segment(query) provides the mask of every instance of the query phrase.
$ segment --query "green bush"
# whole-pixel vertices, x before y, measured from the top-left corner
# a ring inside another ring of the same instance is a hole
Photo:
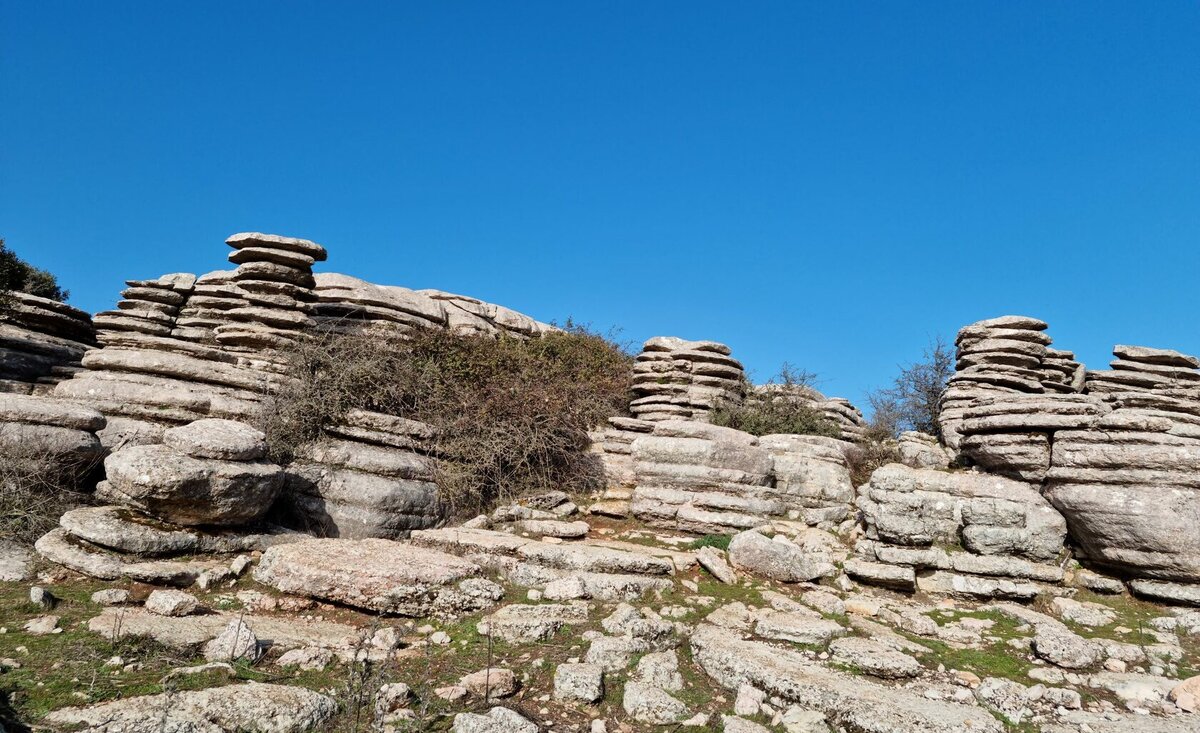
[[[69,298],[69,292],[61,288],[53,274],[30,265],[8,248],[4,240],[0,237],[0,292],[21,292],[62,302]]]
[[[457,515],[474,512],[525,493],[555,489],[570,491],[597,489],[603,476],[598,462],[588,451],[588,431],[614,415],[624,414],[630,397],[631,357],[615,342],[569,322],[561,331],[530,339],[457,334],[443,329],[418,329],[402,339],[354,334],[325,333],[286,354],[290,372],[298,386],[272,398],[262,420],[276,460],[288,461],[301,445],[318,438],[351,409],[363,409],[424,422],[436,429],[430,448],[438,460],[438,484],[449,513]]]
[[[708,534],[693,541],[690,545],[690,549],[697,550],[703,547],[712,547],[727,551],[733,536],[721,534]]]
[[[821,396],[812,386],[816,376],[806,371],[796,369],[785,363],[777,376],[765,385],[756,387],[746,382],[741,400],[729,399],[720,402],[710,414],[710,423],[733,428],[758,436],[776,434],[795,434],[837,437],[841,434],[835,423],[813,407],[813,401]]]

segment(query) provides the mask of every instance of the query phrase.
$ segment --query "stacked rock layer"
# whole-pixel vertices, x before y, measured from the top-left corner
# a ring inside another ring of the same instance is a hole
[[[1042,320],[1009,316],[973,324],[959,331],[959,367],[943,399],[941,421],[945,444],[961,461],[1036,486],[1067,521],[1072,546],[1081,560],[1128,580],[1135,592],[1161,600],[1194,603],[1200,601],[1200,502],[1200,479],[1200,359],[1168,349],[1116,345],[1110,371],[1083,370],[1070,353],[1052,349]]]
[[[328,427],[324,438],[314,444],[303,447],[296,459],[287,468],[285,488],[278,510],[282,524],[320,536],[352,538],[406,538],[411,530],[435,526],[441,519],[434,461],[429,452],[434,429],[424,423],[356,409],[347,415],[343,424]]]
[[[687,341],[673,337],[655,337],[645,342],[642,351],[635,359],[633,370],[633,398],[629,409],[636,419],[653,422],[668,420],[706,420],[708,413],[723,402],[741,402],[745,384],[745,373],[741,363],[731,357],[731,350],[725,345],[709,341]]]
[[[1037,319],[1020,316],[1005,316],[975,323],[961,329],[956,339],[957,359],[955,372],[942,399],[939,421],[946,446],[954,455],[960,450],[965,437],[962,428],[967,408],[983,397],[993,397],[998,401],[1009,400],[1013,395],[1028,394],[1053,396],[1079,393],[1083,385],[1083,367],[1073,360],[1072,353],[1049,348],[1052,340],[1044,333],[1048,324]]]
[[[397,286],[378,285],[338,273],[321,273],[316,276],[314,319],[323,329],[339,332],[363,332],[403,336],[415,328],[448,328],[456,332],[485,335],[502,334],[522,338],[548,333],[553,327],[507,308],[474,299],[433,290],[413,290]]]
[[[863,515],[865,538],[855,548],[862,560],[845,564],[850,576],[903,589],[971,596],[1029,600],[1044,589],[1044,584],[1061,582],[1064,573],[1058,563],[1063,553],[1067,522],[1032,484],[979,473],[915,469],[895,463],[876,470],[868,483],[860,487],[857,504]]]
[[[1046,496],[1066,515],[1080,555],[1098,566],[1130,578],[1133,590],[1158,599],[1195,603],[1200,601],[1200,462],[1200,359],[1169,350],[1117,345],[1111,371],[1088,371],[1085,388],[1089,396],[1113,410],[1089,426],[1054,432],[1051,465],[1045,485]]]
[[[829,398],[811,387],[800,385],[765,384],[755,386],[748,399],[771,400],[775,401],[780,400],[800,404],[816,411],[832,424],[838,432],[838,436],[842,441],[858,442],[863,439],[867,429],[867,423],[861,411],[845,398]]]
[[[758,438],[742,431],[691,421],[666,421],[656,423],[652,433],[638,437],[631,443],[635,486],[631,493],[631,513],[649,524],[702,533],[754,528],[775,520],[794,520],[827,526],[845,519],[854,496],[841,440],[816,436],[778,435]]]
[[[20,394],[0,394],[0,454],[5,462],[0,472],[0,479],[10,479],[42,486],[47,492],[59,486],[79,489],[82,482],[98,468],[104,454],[97,432],[105,427],[106,419],[98,411],[51,398]]]
[[[0,393],[45,394],[53,391],[54,385],[81,369],[80,362],[85,353],[95,345],[95,334],[91,318],[87,313],[59,302],[18,292],[4,293],[5,302],[0,314]]]

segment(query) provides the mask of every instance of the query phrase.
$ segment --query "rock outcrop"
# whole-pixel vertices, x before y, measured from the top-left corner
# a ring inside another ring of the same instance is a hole
[[[1191,604],[1200,584],[1200,539],[1194,530],[1200,520],[1197,508],[1200,486],[1194,475],[1200,465],[1200,359],[1173,350],[1116,345],[1110,371],[1084,370],[1069,353],[1052,350],[1044,321],[1008,316],[967,326],[959,332],[959,367],[943,399],[941,422],[946,444],[961,460],[993,473],[1033,483],[1065,517],[1078,558],[1099,568],[1136,581],[1147,594]]]
[[[355,409],[349,413],[342,424],[327,427],[325,436],[316,443],[302,447],[297,457],[287,468],[284,495],[277,509],[280,521],[288,526],[321,536],[353,538],[406,538],[411,530],[435,526],[442,518],[433,459],[429,451],[434,429],[424,423]]]
[[[636,438],[631,445],[635,485],[631,498],[631,513],[649,524],[701,533],[749,529],[776,519],[800,520],[808,524],[836,523],[846,518],[854,495],[841,441],[817,436],[781,435],[758,437],[737,430],[691,421],[666,421],[656,423],[652,433]]]
[[[1049,584],[1060,582],[1064,574],[1058,562],[1063,551],[1067,529],[1065,520],[1032,485],[1010,479],[971,472],[945,472],[891,464],[875,471],[869,482],[859,489],[858,504],[865,526],[865,538],[859,541],[855,550],[863,562],[847,562],[846,573],[865,582],[966,596],[1030,600]],[[902,575],[879,565],[907,569]]]
[[[6,292],[4,296],[6,301],[0,313],[0,392],[41,395],[51,392],[56,384],[79,370],[81,357],[97,343],[91,317],[85,312],[60,302],[19,292]]]
[[[710,341],[688,341],[674,337],[655,337],[645,342],[641,353],[635,358],[633,386],[634,397],[630,404],[630,412],[638,419],[652,422],[683,419],[703,421],[711,410],[725,401],[740,402],[745,388],[745,373],[741,363],[731,357],[731,349],[723,344]]]
[[[85,574],[104,579],[131,578],[148,582],[189,585],[205,572],[217,572],[230,562],[218,556],[259,549],[289,539],[288,535],[260,524],[283,487],[283,468],[265,460],[266,446],[263,434],[243,424],[225,420],[207,419],[163,431],[162,444],[129,446],[112,453],[104,461],[106,477],[96,488],[97,497],[113,505],[73,509],[62,516],[59,527],[38,540],[35,547],[43,557]],[[194,555],[216,555],[211,559],[188,559]]]

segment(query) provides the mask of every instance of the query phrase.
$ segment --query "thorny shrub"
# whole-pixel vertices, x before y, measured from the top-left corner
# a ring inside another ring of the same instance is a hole
[[[603,477],[599,462],[588,451],[588,431],[626,410],[630,398],[631,358],[617,343],[569,321],[560,331],[529,339],[462,334],[442,329],[417,329],[402,337],[325,331],[284,354],[296,385],[271,398],[261,420],[275,459],[287,463],[303,445],[318,439],[351,409],[363,409],[423,422],[435,428],[430,453],[437,458],[439,491],[449,514],[460,516],[527,493],[555,489],[579,491],[596,489]]]
[[[839,431],[836,425],[812,405],[814,400],[820,398],[814,387],[815,375],[785,363],[775,377],[765,385],[756,387],[747,382],[742,391],[744,397],[721,400],[711,412],[709,418],[712,424],[733,428],[758,436],[777,434],[817,435],[839,437]]]

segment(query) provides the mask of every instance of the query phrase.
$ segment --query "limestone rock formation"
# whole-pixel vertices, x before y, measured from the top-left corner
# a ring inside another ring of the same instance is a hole
[[[939,419],[945,444],[954,456],[960,450],[963,437],[960,425],[966,418],[964,412],[977,398],[991,396],[1003,401],[1015,394],[1058,395],[1079,393],[1083,386],[1083,367],[1075,361],[1072,353],[1050,348],[1051,338],[1044,333],[1048,326],[1043,320],[1021,316],[1004,316],[975,323],[961,329],[956,339],[957,355],[956,371],[943,397]]]
[[[96,495],[115,506],[78,508],[64,513],[57,528],[38,540],[35,547],[44,558],[85,574],[104,579],[131,578],[148,582],[189,585],[203,573],[227,566],[228,559],[187,559],[197,553],[219,555],[259,549],[290,538],[287,533],[259,525],[283,487],[283,468],[260,458],[266,453],[264,435],[248,426],[230,421],[208,419],[164,431],[161,444],[127,446],[109,455],[104,462],[107,478],[96,487]]]
[[[745,385],[745,373],[741,363],[731,357],[731,350],[723,344],[709,341],[688,341],[674,337],[655,337],[645,342],[641,353],[635,358],[633,387],[634,397],[629,406],[633,416],[639,419],[652,422],[683,419],[704,420],[708,412],[723,401],[740,401]]]
[[[1084,370],[1068,353],[1051,350],[1043,321],[1011,316],[970,325],[960,331],[958,370],[944,396],[941,422],[946,443],[962,460],[997,474],[1035,483],[1065,518],[1079,559],[1122,576],[1142,579],[1138,583],[1164,583],[1151,592],[1186,603],[1194,595],[1189,586],[1200,583],[1200,539],[1194,530],[1200,517],[1196,508],[1200,484],[1193,478],[1200,460],[1200,359],[1173,350],[1127,345],[1116,345],[1110,371]]]
[[[411,530],[434,526],[441,518],[434,460],[429,451],[433,428],[423,423],[355,409],[348,414],[342,424],[328,427],[324,439],[301,449],[297,458],[287,468],[285,490],[277,512],[283,524],[317,535],[358,539],[371,537],[392,538],[406,537]]]
[[[636,486],[631,497],[632,514],[653,525],[677,528],[699,533],[746,529],[760,526],[773,518],[802,520],[811,525],[844,520],[853,497],[847,463],[839,440],[817,436],[780,435],[757,438],[741,431],[697,422],[676,420],[656,423],[652,433],[636,438],[631,445]]]
[[[78,371],[82,356],[97,343],[91,317],[85,312],[56,301],[18,292],[5,293],[7,304],[0,316],[0,392],[23,394],[45,394],[53,391],[54,385]]]
[[[878,469],[859,491],[858,503],[865,525],[865,537],[855,549],[865,561],[913,568],[912,583],[924,590],[968,596],[1031,599],[1048,583],[1058,583],[1064,574],[1056,562],[1064,548],[1066,521],[1032,485],[1006,478],[970,472],[945,472],[892,464]],[[872,566],[847,567],[849,573],[869,583],[872,579]]]
[[[164,444],[133,446],[116,451],[105,460],[106,480],[96,490],[101,497],[140,510],[167,522],[183,525],[229,526],[246,524],[263,517],[278,495],[283,483],[283,470],[279,465],[260,460],[212,458],[212,454],[264,456],[266,451],[265,436],[241,423],[210,419],[168,430],[164,434]]]
[[[378,285],[339,273],[321,273],[316,275],[314,319],[322,328],[351,332],[365,328],[368,332],[391,335],[403,335],[415,328],[449,328],[457,332],[487,335],[503,334],[523,338],[550,332],[555,328],[507,308],[468,297],[435,290],[414,290],[397,286]]]
[[[104,416],[95,410],[46,397],[0,392],[0,449],[10,471],[27,474],[50,488],[60,483],[72,488],[95,470],[104,454],[97,433],[107,425]]]

